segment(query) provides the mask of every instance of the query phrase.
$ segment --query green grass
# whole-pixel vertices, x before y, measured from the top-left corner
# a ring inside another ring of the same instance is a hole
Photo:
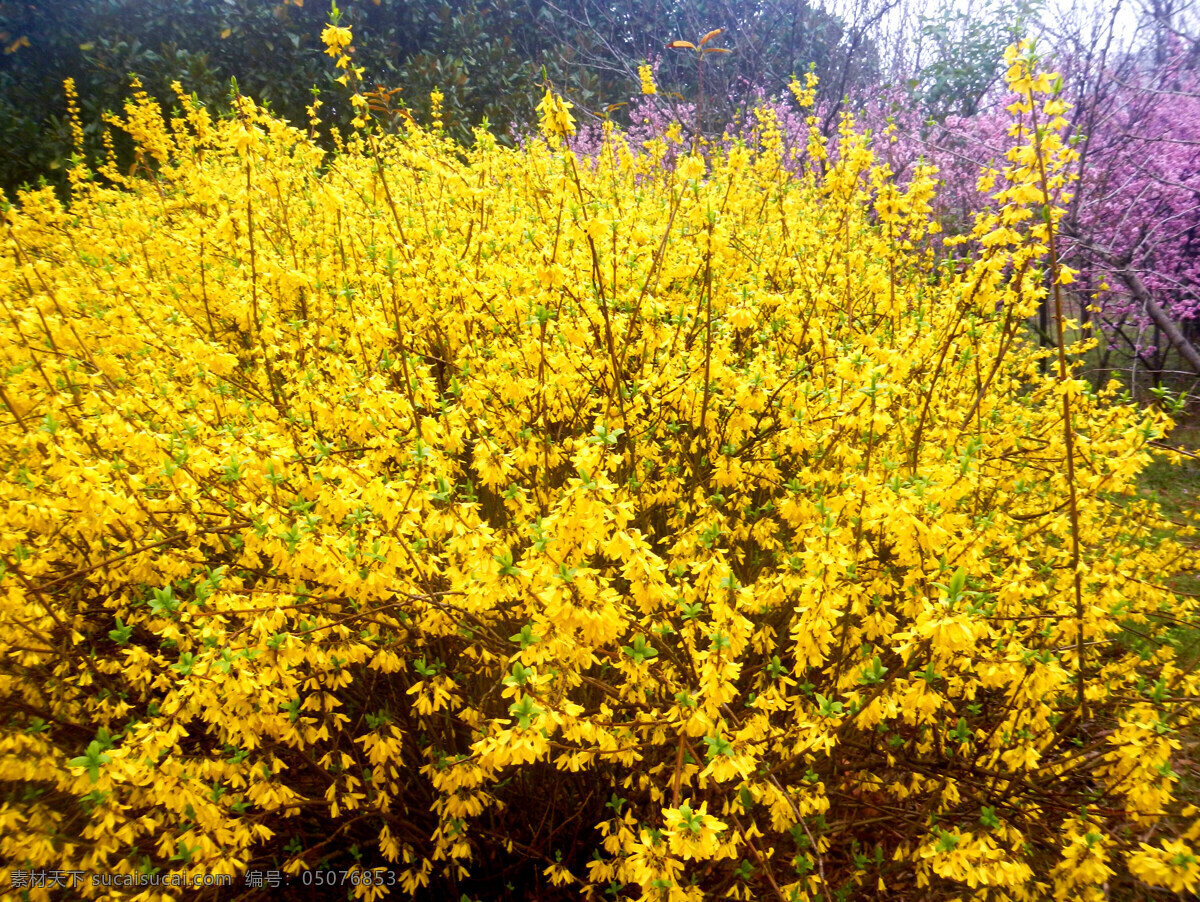
[[[1138,486],[1140,496],[1156,503],[1171,526],[1163,530],[1163,538],[1171,537],[1185,545],[1197,547],[1200,537],[1184,534],[1184,527],[1189,524],[1200,525],[1200,416],[1179,416],[1176,427],[1161,443],[1185,452],[1182,456],[1159,453],[1140,475]],[[1163,638],[1177,649],[1182,666],[1186,667],[1200,663],[1200,625],[1170,627]],[[1191,570],[1180,573],[1170,581],[1170,586],[1177,594],[1200,595],[1200,571]]]

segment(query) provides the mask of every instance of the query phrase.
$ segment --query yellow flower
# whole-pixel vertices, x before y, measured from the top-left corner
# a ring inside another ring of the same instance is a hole
[[[335,57],[341,56],[344,49],[352,43],[352,34],[349,28],[332,25],[326,25],[321,34],[321,40],[326,46],[326,54]]]
[[[676,172],[683,180],[698,179],[704,176],[706,169],[705,161],[703,156],[697,153],[693,153],[685,157],[678,163]]]
[[[641,93],[644,95],[653,95],[657,94],[657,88],[654,82],[652,69],[649,64],[644,64],[638,67],[638,73],[641,85]]]
[[[541,118],[541,129],[543,134],[550,138],[556,139],[569,136],[575,133],[574,119],[569,112],[574,106],[547,88],[542,101],[538,104],[537,109]]]

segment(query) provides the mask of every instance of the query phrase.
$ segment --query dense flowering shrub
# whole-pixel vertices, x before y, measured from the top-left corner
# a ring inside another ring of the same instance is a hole
[[[1168,628],[1195,617],[1193,600],[1166,588],[1191,553],[1163,536],[1155,510],[1132,498],[1132,483],[1167,423],[1069,376],[1045,377],[1020,332],[1050,273],[1065,283],[1071,274],[1045,258],[1064,178],[1058,101],[1014,58],[1014,146],[993,213],[977,220],[978,257],[935,267],[927,250],[934,174],[921,169],[901,191],[848,119],[828,167],[797,165],[765,111],[756,141],[663,165],[610,133],[596,165],[581,166],[568,146],[571,110],[552,94],[542,100],[546,137],[508,150],[484,134],[466,151],[429,128],[386,138],[361,129],[326,156],[303,135],[243,100],[238,118],[216,121],[181,93],[181,116],[166,123],[143,96],[119,120],[140,147],[143,175],[73,173],[74,197],[65,207],[48,191],[24,193],[5,213],[3,266],[3,454],[0,879],[29,868],[228,873],[279,866],[295,876],[322,863],[378,874],[383,885],[348,887],[354,897],[524,894],[632,898],[1098,899],[1120,881],[1195,891],[1197,815],[1177,798],[1174,771],[1198,682],[1167,640]],[[817,133],[797,154],[825,154]]]

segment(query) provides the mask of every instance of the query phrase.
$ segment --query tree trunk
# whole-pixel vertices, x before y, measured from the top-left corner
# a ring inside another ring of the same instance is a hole
[[[1187,338],[1179,327],[1154,299],[1136,272],[1126,269],[1121,269],[1116,274],[1139,302],[1143,305],[1153,322],[1179,350],[1181,354],[1196,373],[1200,376],[1200,352]]]

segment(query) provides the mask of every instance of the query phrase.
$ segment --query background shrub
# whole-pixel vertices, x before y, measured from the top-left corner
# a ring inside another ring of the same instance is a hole
[[[575,101],[598,114],[635,91],[638,64],[653,57],[683,103],[695,101],[697,89],[688,60],[663,53],[670,36],[697,38],[720,22],[740,51],[710,72],[707,104],[713,129],[739,109],[744,111],[759,85],[781,85],[794,73],[813,65],[838,97],[873,74],[878,54],[866,32],[807,2],[694,0],[682,3],[519,0],[345,0],[340,13],[356,35],[356,56],[368,82],[397,90],[396,103],[427,117],[431,90],[441,91],[443,122],[450,135],[469,144],[474,128],[486,122],[503,141],[533,128],[535,87],[548,77]],[[138,0],[68,0],[47,4],[1,0],[0,39],[10,51],[0,56],[0,186],[7,190],[45,178],[62,185],[73,149],[64,117],[63,80],[74,78],[81,96],[89,151],[99,155],[102,114],[122,108],[132,76],[138,77],[150,95],[169,108],[176,102],[170,86],[177,79],[214,111],[229,110],[229,80],[294,124],[304,123],[313,85],[327,92],[334,84],[317,36],[329,12],[328,4],[298,0],[181,0],[168,4]],[[328,105],[323,114],[344,127],[348,111]]]

